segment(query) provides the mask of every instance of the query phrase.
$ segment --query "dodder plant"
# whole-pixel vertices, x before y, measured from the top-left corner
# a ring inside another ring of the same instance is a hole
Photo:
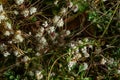
[[[66,0],[64,1],[58,0],[4,0],[0,4],[0,50],[1,54],[0,59],[0,79],[5,80],[3,79],[12,80],[46,80],[44,79],[51,80],[67,79],[72,80],[72,79],[79,80],[104,79],[108,79],[119,78],[119,60],[117,60],[112,56],[116,56],[119,52],[119,50],[116,51],[115,46],[117,40],[117,36],[113,39],[109,38],[111,36],[107,33],[109,33],[116,36],[119,32],[117,27],[116,29],[117,32],[110,32],[113,28],[108,29],[111,24],[115,23],[118,28],[119,24],[111,20],[117,15],[117,11],[119,6],[119,1],[118,4],[115,2],[113,3],[117,5],[107,11],[108,7],[104,5],[108,1],[101,1],[103,0],[97,2],[84,0]],[[107,50],[111,49],[116,53],[109,55],[110,51]],[[112,17],[109,22],[109,16],[113,16]],[[107,37],[109,41],[106,43]],[[102,6],[99,9],[98,5]],[[113,4],[110,1],[109,3]],[[113,42],[110,42],[111,39]],[[111,72],[114,71],[114,73]],[[105,35],[105,40],[104,38]]]

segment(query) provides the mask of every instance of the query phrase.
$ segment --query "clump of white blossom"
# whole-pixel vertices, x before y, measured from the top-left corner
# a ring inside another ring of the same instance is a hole
[[[16,15],[18,15],[20,13],[16,10],[15,10],[12,12]]]
[[[73,6],[73,2],[69,1],[68,6],[68,8],[72,8]]]
[[[35,73],[36,79],[39,80],[43,79],[43,75],[41,71],[37,70]]]
[[[4,57],[7,57],[11,54],[7,51],[3,52]]]
[[[33,7],[31,7],[30,10],[30,15],[31,15],[37,12],[37,8]]]
[[[93,47],[95,43],[91,39],[87,38],[70,41],[71,40],[69,37],[70,36],[71,37],[72,32],[73,31],[66,28],[67,23],[65,23],[67,17],[69,17],[68,11],[70,10],[70,14],[72,11],[72,15],[71,13],[70,16],[77,13],[79,9],[79,5],[78,4],[74,4],[71,0],[68,0],[68,2],[67,6],[61,7],[59,12],[53,16],[51,17],[47,17],[42,14],[37,14],[36,14],[39,9],[38,9],[32,5],[32,7],[26,6],[27,1],[30,1],[28,0],[14,0],[17,8],[12,11],[13,19],[13,20],[11,20],[11,16],[8,14],[12,14],[11,13],[7,14],[7,11],[2,7],[4,7],[1,3],[0,6],[0,23],[1,27],[0,29],[3,29],[2,34],[1,33],[3,39],[4,43],[0,42],[0,51],[5,58],[8,58],[10,54],[11,55],[14,55],[14,57],[19,60],[16,60],[17,61],[21,60],[20,61],[24,63],[28,63],[28,65],[30,60],[32,64],[32,59],[34,62],[34,59],[38,61],[38,62],[42,60],[37,59],[42,57],[46,53],[52,52],[56,52],[59,47],[61,47],[60,50],[61,50],[64,48],[68,47],[67,65],[68,71],[72,71],[75,66],[77,66],[78,62],[82,59],[86,59],[84,60],[90,59],[92,54],[97,54],[101,53],[102,49],[101,47],[96,47],[94,53],[89,51],[89,50],[93,50]],[[38,80],[43,80],[43,76],[42,70],[38,70],[34,69],[28,72],[31,77],[33,77],[33,76]],[[80,65],[82,65],[83,69],[81,70],[87,70],[89,66],[89,63],[86,61],[81,61]],[[106,63],[111,64],[113,64],[114,60],[111,60],[107,62],[106,58],[102,58],[100,62],[100,64],[105,65]],[[59,6],[59,0],[55,0],[53,4],[55,5],[53,6]],[[42,17],[45,17],[45,19],[41,19],[37,16],[41,16],[42,15]],[[53,71],[53,75],[52,73],[51,76],[56,76],[56,75]],[[21,19],[22,20],[18,19],[17,21],[14,21],[15,18],[15,20],[20,17]],[[31,50],[27,50],[28,45],[29,46]],[[118,68],[118,72],[120,75],[120,71]],[[10,39],[6,41],[4,41],[4,40],[5,39]],[[21,27],[17,27],[18,24]],[[33,20],[34,18],[38,20]],[[24,55],[20,54],[23,53],[24,53]],[[37,68],[41,68],[40,66]],[[104,0],[102,1],[107,1],[105,0]],[[39,24],[36,23],[39,22]],[[68,39],[66,38],[70,39],[69,41]],[[28,25],[31,24],[33,25]],[[32,20],[31,18],[32,16]],[[30,54],[30,58],[29,56]],[[32,54],[32,58],[31,56]]]
[[[19,51],[17,49],[16,51],[15,49],[14,54],[16,57],[20,57],[21,55]]]
[[[29,11],[30,10],[26,9],[22,11],[22,13],[24,16],[25,17],[29,16]]]
[[[54,1],[54,5],[58,5],[58,2],[60,1],[56,0]]]
[[[23,62],[27,62],[31,59],[27,56],[24,56],[22,60]]]
[[[0,4],[0,13],[3,12],[3,6],[4,5]]]
[[[62,15],[66,14],[67,10],[68,9],[64,7],[60,9],[62,10],[60,12]]]
[[[85,61],[83,64],[83,70],[87,70],[88,69],[88,65]]]
[[[77,3],[73,8],[73,11],[75,14],[78,10],[79,9]]]
[[[54,16],[53,21],[53,23],[59,27],[63,27],[64,23],[63,19],[59,16],[55,15],[57,16]]]
[[[47,27],[48,26],[48,22],[46,20],[42,25],[44,26],[42,27]]]
[[[24,2],[24,0],[15,0],[16,4],[19,5],[23,4]]]
[[[16,31],[13,41],[16,43],[23,42],[24,38],[23,39],[22,33],[19,29],[18,31]]]
[[[101,60],[101,64],[103,64],[103,66],[106,62],[106,61],[103,57]]]
[[[92,41],[87,38],[86,38],[82,40],[77,40],[76,42],[72,41],[69,46],[70,46],[70,49],[68,53],[70,53],[68,54],[74,56],[70,58],[72,59],[68,62],[68,68],[70,72],[72,68],[76,65],[78,60],[83,57],[87,58],[91,56],[90,55],[87,48],[91,48],[92,50],[93,46],[92,48],[93,44],[92,46],[93,42],[90,42]],[[87,63],[84,63],[84,69],[85,71],[88,67]],[[80,46],[81,46],[81,47],[80,48]]]

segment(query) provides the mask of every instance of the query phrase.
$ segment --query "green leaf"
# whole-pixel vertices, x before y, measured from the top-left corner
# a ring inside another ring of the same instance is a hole
[[[10,80],[15,78],[12,74],[9,78]]]
[[[18,25],[17,24],[16,29],[19,29],[20,27],[20,25]]]
[[[36,16],[35,18],[34,16],[31,20],[33,21],[31,22],[36,22],[37,20]]]
[[[83,71],[84,71],[84,66],[82,64],[79,66],[79,70],[77,74],[78,74]]]

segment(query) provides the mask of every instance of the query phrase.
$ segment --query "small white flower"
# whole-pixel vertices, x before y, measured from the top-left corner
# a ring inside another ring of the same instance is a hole
[[[8,41],[9,44],[12,44],[12,41]]]
[[[83,41],[81,40],[79,40],[78,43],[79,45],[83,45]]]
[[[103,58],[102,57],[101,64],[103,64],[103,66],[106,62],[107,61]]]
[[[73,7],[73,3],[71,1],[70,3],[69,1],[68,8],[72,8]]]
[[[83,65],[84,66],[83,70],[87,70],[88,68],[88,64],[84,62]]]
[[[13,11],[16,16],[17,14],[18,16],[19,12],[15,10]]]
[[[120,70],[118,68],[117,73],[118,74],[120,74]]]
[[[76,65],[76,61],[70,61],[68,64],[68,68],[70,72],[73,67],[74,66]]]
[[[24,38],[22,37],[21,32],[19,29],[17,32],[16,30],[16,33],[14,37],[14,40],[16,43],[23,42]]]
[[[0,13],[3,12],[3,7],[1,3],[0,6]]]
[[[32,35],[32,33],[30,32],[27,34]]]
[[[19,54],[19,53],[16,49],[14,52],[15,57],[16,56],[20,55]]]
[[[66,36],[70,35],[71,31],[70,33],[70,30],[67,30],[66,32]]]
[[[83,56],[79,53],[77,54],[73,57],[73,60],[77,60],[76,61],[82,57]]]
[[[45,27],[49,26],[48,25],[48,22],[46,20],[42,25]]]
[[[86,54],[87,52],[87,47],[85,46],[81,49],[82,53]]]
[[[16,41],[19,42],[23,42],[24,38],[20,35],[22,34],[17,34],[15,37]]]
[[[53,26],[52,26],[48,28],[47,31],[49,34],[54,32],[55,31],[55,27]]]
[[[54,3],[54,5],[58,5],[58,0],[56,0]]]
[[[108,64],[113,64],[114,62],[114,58],[110,58],[108,61]]]
[[[90,56],[87,52],[86,54],[85,52],[84,57],[88,58]]]
[[[5,22],[6,28],[11,30],[12,29],[12,25],[8,22]]]
[[[6,46],[3,42],[1,45],[0,43],[0,51],[3,51],[7,49],[7,44]]]
[[[37,8],[33,7],[31,7],[30,10],[30,15],[31,15],[37,12]]]
[[[93,45],[89,45],[87,46],[91,49],[93,49]]]
[[[15,0],[16,4],[19,5],[23,4],[24,0]]]
[[[67,8],[61,8],[60,14],[61,12],[61,14],[65,14],[67,12]]]
[[[10,30],[9,32],[8,30],[4,32],[5,37],[6,36],[10,36],[11,32],[10,34]]]
[[[29,71],[29,74],[32,78],[34,76],[34,72],[33,71]]]
[[[57,26],[59,27],[63,27],[64,26],[64,22],[62,18],[58,21]]]
[[[4,52],[3,53],[4,57],[6,57],[10,55],[11,54],[7,51],[6,51]]]
[[[38,52],[34,55],[39,56],[40,56],[40,53]]]
[[[57,25],[59,27],[63,27],[64,23],[63,19],[61,18],[59,17],[61,16],[56,16],[58,15],[54,16],[53,21],[53,23]]]
[[[42,27],[40,29],[41,34],[42,33],[43,33],[45,29]]]
[[[31,59],[27,56],[24,56],[22,60],[24,62],[26,62],[30,60]]]
[[[51,77],[56,75],[53,71],[50,75]]]
[[[35,37],[38,38],[42,37],[43,34],[45,29],[42,27],[38,30],[38,33],[36,33]]]
[[[75,48],[76,47],[74,43],[70,43],[70,46],[71,48]]]
[[[27,9],[23,11],[22,12],[22,13],[24,16],[25,17],[29,16],[29,10]]]
[[[90,39],[86,38],[84,40],[86,43],[90,41],[88,40]]]
[[[40,39],[40,43],[43,43],[41,44],[46,45],[47,43],[47,39],[46,41],[45,37],[43,37]]]
[[[43,75],[41,71],[36,71],[36,76],[37,80],[41,80],[43,77]]]
[[[14,54],[16,57],[20,57],[22,55],[16,50],[15,49]]]
[[[43,33],[39,32],[34,36],[37,38],[42,37]]]
[[[73,9],[73,11],[75,14],[78,10],[78,5],[76,4]]]
[[[54,16],[53,20],[52,20],[54,24],[58,23],[59,19],[60,21],[60,16],[56,16],[58,15]]]
[[[6,20],[7,18],[5,15],[5,13],[1,14],[0,15],[0,24],[2,20]]]

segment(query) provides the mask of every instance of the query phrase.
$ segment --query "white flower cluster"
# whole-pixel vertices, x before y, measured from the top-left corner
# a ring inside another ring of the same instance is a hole
[[[68,64],[68,69],[70,72],[75,65],[76,65],[76,61],[70,61]]]
[[[20,54],[20,53],[17,49],[16,51],[15,49],[14,54],[16,57],[19,57],[23,54]]]
[[[7,20],[6,13],[4,11],[3,6],[4,5],[0,4],[0,24],[3,20]]]
[[[71,58],[71,60],[68,62],[68,68],[70,72],[74,65],[75,66],[77,62],[82,57],[82,54],[83,54],[84,57],[88,58],[90,56],[87,50],[87,46],[88,48],[92,48],[93,46],[91,45],[91,41],[90,42],[88,38],[86,38],[82,40],[75,41],[75,42],[73,41],[70,43],[69,55],[72,55],[73,57]],[[86,70],[88,67],[87,63],[84,63],[84,70]],[[82,46],[80,47],[80,46]],[[81,48],[81,47],[83,47]],[[82,53],[81,53],[82,52]]]
[[[37,8],[33,7],[31,7],[30,10],[30,15],[31,15],[37,12]]]
[[[24,2],[24,0],[15,0],[16,4],[19,5],[23,4]]]
[[[3,52],[4,57],[7,57],[11,54],[7,51]]]
[[[1,3],[0,6],[0,13],[3,12],[3,7]]]
[[[13,43],[18,43],[23,42],[24,38],[23,39],[22,32],[19,30],[17,30],[13,40],[15,42]]]
[[[42,27],[47,27],[48,26],[48,22],[46,20],[42,25],[44,26]]]
[[[62,18],[62,17],[56,15],[55,17],[54,15],[53,22],[54,24],[59,27],[63,27],[64,26],[64,22]]]
[[[64,7],[62,8],[61,9],[60,14],[62,15],[66,14],[67,10],[68,9]]]
[[[26,17],[33,14],[37,12],[37,8],[33,7],[31,7],[29,11],[28,9],[23,10],[21,14],[25,16],[23,17]]]
[[[38,80],[39,80],[43,79],[43,75],[41,71],[37,70],[35,74],[35,75],[37,79]]]
[[[68,4],[68,8],[72,8],[73,7],[73,3],[70,1]]]
[[[6,46],[3,42],[1,45],[0,43],[0,51],[2,51],[2,52],[6,50],[7,48],[7,44]]]
[[[103,66],[106,62],[105,58],[102,58],[101,60],[101,64],[103,64]]]
[[[81,57],[81,54],[76,54],[78,55],[74,55],[78,57],[73,57],[68,63],[68,70],[71,71],[76,64],[78,59]]]
[[[9,19],[5,16],[7,16],[3,8],[3,6],[4,5],[0,4],[0,22],[1,24],[3,20],[4,28],[5,28],[4,35],[6,36],[10,36],[10,34],[13,34],[12,27],[11,23],[7,21]]]
[[[27,62],[31,59],[27,56],[24,56],[22,60],[23,62]]]
[[[76,13],[78,10],[78,5],[76,4],[73,8],[73,12]]]
[[[87,70],[88,69],[88,65],[85,61],[83,64],[83,70]]]
[[[85,57],[89,57],[89,52],[88,54],[87,47],[85,45],[81,50]]]

